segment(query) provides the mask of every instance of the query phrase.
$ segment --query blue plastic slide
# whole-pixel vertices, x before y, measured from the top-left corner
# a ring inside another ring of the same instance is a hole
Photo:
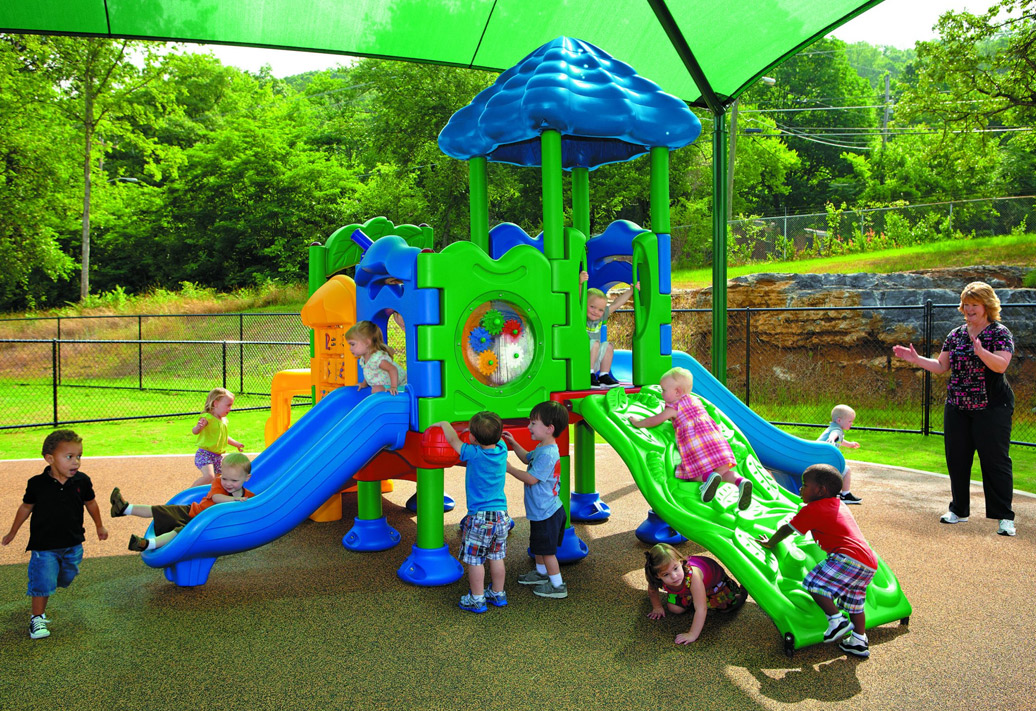
[[[764,467],[793,476],[793,482],[782,481],[780,475],[775,476],[779,482],[794,493],[798,493],[802,472],[812,464],[825,463],[833,466],[840,471],[844,470],[845,460],[838,448],[831,444],[802,439],[784,431],[771,424],[749,408],[691,356],[685,352],[675,351],[672,356],[674,367],[686,367],[693,375],[693,392],[711,402],[735,423],[748,440]],[[632,352],[616,350],[612,371],[620,381],[630,382],[632,370]]]
[[[143,554],[142,558],[149,566],[165,568],[166,577],[178,586],[204,585],[216,557],[261,546],[289,532],[345,486],[349,479],[382,449],[401,447],[409,427],[412,398],[409,388],[395,397],[385,392],[371,395],[369,389],[339,388],[323,399],[253,461],[252,476],[245,486],[257,495],[246,502],[215,505],[201,512],[166,546]],[[169,503],[184,504],[199,500],[207,493],[209,487],[194,487],[178,494]]]

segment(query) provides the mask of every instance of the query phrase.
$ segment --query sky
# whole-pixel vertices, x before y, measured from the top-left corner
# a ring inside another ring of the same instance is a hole
[[[902,49],[913,48],[916,41],[934,39],[935,33],[931,30],[940,15],[949,10],[984,12],[995,0],[887,0],[834,31],[832,35],[847,42],[865,41],[875,45],[889,45]],[[212,45],[187,45],[197,51],[210,51],[225,64],[253,72],[258,71],[268,63],[275,77],[285,77],[304,72],[331,68],[352,60],[348,56]]]

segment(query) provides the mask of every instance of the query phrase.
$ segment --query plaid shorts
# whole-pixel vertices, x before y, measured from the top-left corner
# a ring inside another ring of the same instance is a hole
[[[481,565],[487,560],[504,560],[506,553],[506,542],[510,529],[510,519],[505,511],[481,511],[471,515],[466,515],[461,522],[461,562],[470,565]]]
[[[848,614],[864,612],[866,589],[876,571],[843,554],[833,553],[815,567],[804,579],[803,584],[807,591],[829,598],[837,604]]]
[[[195,457],[195,466],[200,469],[209,464],[214,464],[214,474],[218,477],[221,473],[221,464],[223,456],[219,454],[201,448],[197,450]]]

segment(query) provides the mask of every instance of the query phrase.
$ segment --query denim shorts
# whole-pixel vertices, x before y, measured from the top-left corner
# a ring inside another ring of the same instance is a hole
[[[83,556],[83,548],[81,544],[72,547],[38,551],[31,551],[31,556],[28,568],[28,582],[27,595],[31,597],[48,597],[54,593],[57,587],[68,588],[78,573]]]

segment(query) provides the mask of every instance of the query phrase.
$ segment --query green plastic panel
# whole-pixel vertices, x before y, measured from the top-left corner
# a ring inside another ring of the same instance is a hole
[[[566,361],[555,358],[552,337],[555,326],[565,326],[567,319],[565,294],[551,291],[552,265],[536,248],[525,245],[516,246],[496,261],[472,242],[455,242],[438,253],[418,254],[418,287],[441,289],[441,325],[418,325],[418,360],[442,362],[442,396],[435,398],[421,398],[418,402],[419,426],[422,431],[437,420],[464,421],[480,410],[492,410],[504,418],[527,417],[532,408],[566,385]],[[471,336],[468,325],[488,303],[503,302],[520,310],[527,319],[533,346],[524,356],[528,361],[521,376],[502,386],[494,386],[480,381],[467,364],[463,351]],[[572,290],[578,289],[578,279],[573,279]],[[581,348],[587,349],[585,334]]]
[[[22,0],[0,3],[0,31],[75,33],[263,46],[400,59],[502,70],[510,67],[539,46],[559,36],[576,37],[596,45],[633,66],[641,74],[694,105],[706,105],[649,2],[642,0],[595,0],[591,3],[554,3],[541,0],[466,0],[460,3],[429,0],[107,0]],[[724,0],[701,0],[695,3],[670,1],[665,4],[716,94],[727,102],[782,59],[881,0],[756,0],[734,3]]]
[[[827,625],[825,615],[801,585],[810,568],[827,556],[810,537],[792,536],[781,543],[773,553],[758,545],[757,538],[769,536],[798,510],[802,500],[778,486],[759,461],[744,435],[728,417],[706,400],[699,398],[728,440],[738,462],[737,473],[754,482],[752,506],[740,513],[737,508],[737,488],[729,484],[721,484],[714,500],[706,505],[700,499],[700,483],[677,480],[673,471],[679,459],[673,426],[667,422],[650,429],[637,429],[628,424],[628,416],[644,417],[660,411],[663,406],[660,391],[655,385],[631,396],[618,387],[573,403],[573,408],[612,445],[625,463],[650,507],[670,526],[714,555],[748,590],[751,596],[773,620],[782,635],[793,634],[795,649],[820,642]],[[912,609],[891,569],[880,558],[878,569],[867,591],[865,610],[868,628],[909,617]]]
[[[341,227],[330,236],[324,246],[325,254],[324,277],[329,277],[360,262],[364,251],[350,238],[354,231],[358,228],[373,241],[389,235],[401,236],[409,245],[421,249],[432,249],[434,237],[432,228],[426,225],[421,226],[405,224],[396,226],[385,217],[378,216],[360,224],[356,223]]]

